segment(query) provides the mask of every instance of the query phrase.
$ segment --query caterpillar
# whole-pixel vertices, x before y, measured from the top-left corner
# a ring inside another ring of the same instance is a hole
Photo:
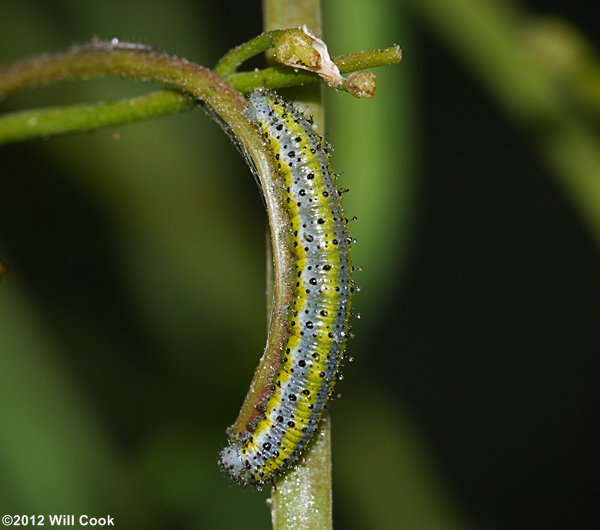
[[[289,217],[289,244],[295,266],[295,282],[292,289],[292,299],[288,308],[287,334],[281,352],[281,364],[274,376],[264,412],[244,433],[235,437],[219,456],[220,467],[235,481],[245,485],[262,485],[284,472],[299,460],[316,431],[325,406],[334,388],[347,340],[353,290],[350,245],[340,195],[336,187],[336,176],[331,169],[328,149],[322,138],[314,131],[312,124],[298,109],[271,91],[259,88],[249,95],[248,116],[257,126],[277,162],[280,183]]]

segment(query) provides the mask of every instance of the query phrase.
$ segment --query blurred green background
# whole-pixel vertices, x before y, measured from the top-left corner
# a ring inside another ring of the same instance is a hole
[[[355,338],[333,410],[335,523],[337,529],[582,529],[600,527],[597,505],[597,444],[600,203],[600,79],[593,38],[598,38],[598,8],[578,2],[473,0],[324,1],[325,33],[333,55],[400,44],[406,57],[401,65],[378,71],[378,95],[370,102],[327,90],[327,139],[335,146],[334,163],[351,192],[345,196],[346,213],[359,218],[351,227],[361,292],[356,298]],[[0,513],[112,515],[120,529],[269,529],[268,493],[235,487],[217,470],[216,456],[242,401],[265,341],[265,216],[253,178],[229,141],[200,110],[112,130],[0,147],[0,259],[12,269],[0,285]],[[0,0],[0,64],[98,37],[138,41],[210,66],[229,48],[261,32],[260,2],[155,1]],[[148,91],[149,85],[114,79],[61,85],[13,97],[1,104],[0,112],[69,102],[107,100]]]

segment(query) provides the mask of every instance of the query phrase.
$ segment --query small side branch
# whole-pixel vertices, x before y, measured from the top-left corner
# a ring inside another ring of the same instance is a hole
[[[194,108],[197,103],[188,96],[171,90],[164,90],[150,93],[144,96],[105,103],[87,104],[22,111],[7,114],[0,116],[0,144],[65,134],[85,132],[108,127],[132,123],[151,118],[178,113]]]

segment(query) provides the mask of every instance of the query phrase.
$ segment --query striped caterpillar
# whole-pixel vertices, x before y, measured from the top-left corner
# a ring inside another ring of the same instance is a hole
[[[311,122],[296,108],[270,91],[258,88],[249,97],[248,116],[256,124],[278,164],[279,174],[277,178],[283,188],[289,217],[290,248],[295,266],[296,277],[288,310],[287,334],[281,353],[281,362],[272,382],[272,392],[266,401],[264,413],[243,433],[234,438],[220,454],[219,463],[232,479],[242,484],[260,485],[270,481],[298,461],[316,431],[325,406],[332,393],[346,344],[351,307],[352,282],[348,235],[340,198],[324,141],[313,129]]]

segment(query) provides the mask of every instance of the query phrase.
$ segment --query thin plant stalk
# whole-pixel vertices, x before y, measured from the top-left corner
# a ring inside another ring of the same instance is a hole
[[[314,439],[300,463],[276,481],[271,498],[272,521],[274,530],[327,530],[332,528],[331,434],[331,423],[326,413]],[[263,0],[264,29],[268,31],[305,25],[318,36],[322,33],[320,0]],[[309,108],[308,113],[312,115],[321,134],[323,134],[324,120],[321,92],[321,85],[294,90],[291,98],[288,93],[287,97]]]

